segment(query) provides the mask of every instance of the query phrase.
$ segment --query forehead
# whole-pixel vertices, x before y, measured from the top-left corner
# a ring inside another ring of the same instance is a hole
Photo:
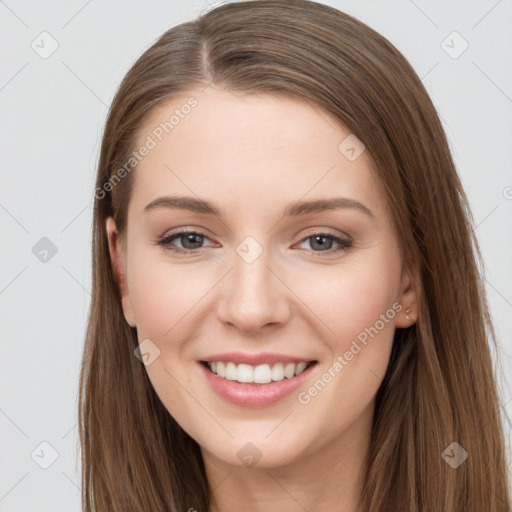
[[[300,158],[307,156],[317,160],[320,151],[326,156],[338,153],[338,141],[351,133],[325,111],[311,102],[278,94],[263,94],[235,93],[210,86],[203,91],[193,90],[182,94],[157,106],[146,120],[139,134],[139,143],[143,142],[145,136],[152,135],[158,142],[182,144],[188,141],[198,142],[201,138],[201,147],[206,149],[229,148],[229,156],[258,153],[262,159],[261,150],[271,151],[273,159],[282,154],[288,159],[300,149]]]
[[[163,103],[154,109],[139,131],[137,146],[152,146],[136,168],[133,194],[139,208],[165,193],[181,193],[224,201],[251,202],[252,208],[269,206],[300,199],[344,195],[370,205],[372,210],[378,212],[386,207],[382,191],[371,165],[371,161],[362,144],[350,131],[321,108],[309,102],[280,95],[233,94],[229,91],[207,87],[205,91],[191,90]]]

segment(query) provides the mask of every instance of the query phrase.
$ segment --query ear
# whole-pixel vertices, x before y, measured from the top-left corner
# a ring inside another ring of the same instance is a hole
[[[405,328],[409,327],[415,323],[418,317],[420,290],[420,277],[418,269],[412,265],[405,265],[403,270],[400,293],[398,300],[402,307],[396,317],[395,326],[399,328]]]
[[[125,252],[122,247],[114,219],[110,216],[106,222],[106,230],[108,239],[111,262],[113,270],[121,295],[123,312],[127,323],[132,327],[136,326],[129,290],[127,284],[125,266]]]

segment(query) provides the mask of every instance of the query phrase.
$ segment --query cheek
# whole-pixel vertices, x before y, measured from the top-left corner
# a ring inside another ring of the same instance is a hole
[[[172,264],[161,257],[156,257],[150,254],[142,255],[132,258],[128,282],[130,296],[136,319],[140,338],[145,337],[160,339],[164,338],[180,319],[191,313],[198,304],[201,298],[213,285],[215,281],[215,276],[210,276],[207,270],[202,271],[196,267]]]
[[[357,423],[357,419],[367,411],[372,410],[372,405],[388,366],[395,330],[397,280],[399,276],[399,268],[390,266],[385,272],[380,265],[347,266],[337,274],[338,281],[334,280],[325,300],[325,308],[318,310],[323,322],[333,331],[323,340],[331,354],[331,360],[324,363],[316,379],[300,390],[297,398],[305,422],[312,429],[321,429],[324,437],[312,444],[311,450],[318,449],[320,445],[333,440],[342,431]]]
[[[328,269],[328,280],[307,278],[303,277],[296,281],[297,292],[327,328],[321,331],[327,332],[332,350],[343,351],[359,334],[364,339],[364,333],[375,324],[384,337],[392,336],[396,312],[393,303],[397,309],[397,291],[400,280],[400,262],[376,252],[364,258],[348,260],[335,268]]]
[[[133,250],[128,269],[129,273],[128,284],[132,305],[136,319],[139,342],[148,339],[154,343],[159,351],[153,362],[146,366],[146,371],[154,389],[167,409],[186,431],[192,431],[197,420],[191,421],[198,414],[197,405],[189,396],[186,390],[193,390],[196,383],[183,364],[182,353],[185,345],[180,341],[197,326],[194,322],[194,315],[198,314],[201,304],[200,299],[211,287],[214,278],[184,265],[172,264],[161,254],[151,250]]]
[[[359,259],[348,260],[331,273],[330,281],[322,293],[310,294],[310,306],[329,329],[321,332],[329,332],[323,340],[329,350],[331,357],[319,378],[329,382],[325,387],[320,383],[313,389],[305,389],[302,403],[314,402],[309,411],[315,410],[320,417],[329,412],[334,421],[332,427],[334,432],[339,422],[345,422],[359,414],[373,399],[385,374],[389,361],[395,330],[395,320],[400,306],[397,302],[401,271],[401,261],[398,251],[391,247],[386,248],[382,245]],[[340,403],[344,406],[339,416],[333,412]],[[317,394],[323,396],[317,400]]]

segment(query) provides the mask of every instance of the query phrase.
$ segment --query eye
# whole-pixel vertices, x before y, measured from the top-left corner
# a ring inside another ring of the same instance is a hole
[[[201,246],[204,240],[209,240],[206,236],[198,232],[192,231],[181,231],[164,237],[158,241],[158,244],[164,247],[164,248],[173,252],[182,253],[194,253],[199,252],[198,249],[202,248]],[[170,247],[170,245],[174,240],[178,240],[182,243],[182,247]]]
[[[179,231],[163,237],[156,242],[165,249],[177,253],[188,254],[201,252],[200,249],[204,248],[203,242],[210,239],[203,234],[193,231]],[[311,234],[304,238],[300,243],[309,242],[312,251],[316,253],[326,253],[331,254],[340,251],[347,251],[352,247],[353,243],[350,239],[343,239],[333,234],[320,232]],[[173,247],[172,245],[176,239],[181,243],[181,247]],[[333,243],[340,246],[336,249],[332,250]]]
[[[316,253],[326,253],[331,254],[340,251],[348,251],[352,247],[353,243],[350,239],[343,239],[333,234],[327,233],[315,233],[309,235],[299,243],[303,243],[309,241],[310,248]],[[340,245],[337,249],[332,250],[333,243]]]

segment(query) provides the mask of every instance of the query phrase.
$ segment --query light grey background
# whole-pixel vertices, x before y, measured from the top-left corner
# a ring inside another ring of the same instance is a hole
[[[211,7],[203,0],[191,2],[165,1],[45,1],[0,0],[0,97],[1,119],[0,150],[1,166],[0,219],[2,234],[2,262],[0,266],[1,347],[0,444],[0,512],[80,511],[80,469],[78,465],[76,415],[77,381],[90,295],[90,238],[95,167],[107,110],[118,84],[140,53],[168,28],[192,18]],[[343,10],[373,27],[397,46],[416,69],[438,109],[473,210],[476,231],[483,251],[490,304],[500,340],[502,404],[512,416],[512,272],[512,29],[512,0],[457,1],[427,0],[364,1],[333,0],[326,3]],[[34,247],[45,236],[56,246],[57,254],[44,253],[45,245]],[[50,50],[53,38],[59,46],[47,59],[39,55]],[[466,40],[470,47],[460,55]],[[46,470],[39,466],[53,462]]]

